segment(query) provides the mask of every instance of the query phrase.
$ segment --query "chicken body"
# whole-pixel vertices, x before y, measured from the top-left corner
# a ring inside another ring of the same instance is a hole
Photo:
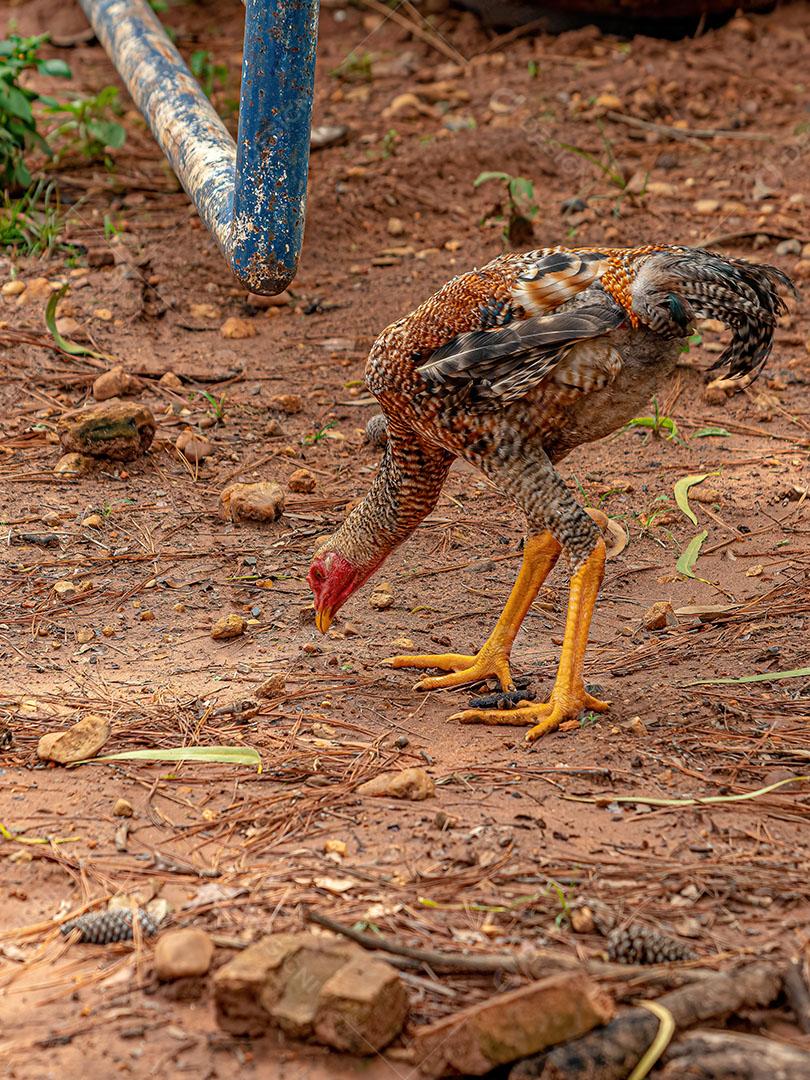
[[[647,247],[634,249],[556,249],[501,256],[480,269],[453,279],[410,315],[386,328],[371,349],[365,377],[386,418],[388,439],[381,466],[367,496],[317,554],[310,573],[321,630],[327,627],[335,611],[434,507],[452,462],[457,456],[475,465],[527,515],[528,533],[520,575],[496,627],[477,655],[447,654],[390,658],[392,667],[438,667],[450,674],[421,680],[421,689],[460,686],[496,676],[505,692],[515,689],[508,666],[512,642],[530,605],[561,552],[566,553],[571,574],[568,614],[558,677],[548,702],[498,710],[467,710],[456,717],[464,722],[527,724],[531,740],[587,708],[603,712],[608,706],[585,692],[581,674],[590,621],[604,569],[603,515],[583,510],[554,467],[575,447],[612,433],[643,409],[672,371],[696,316],[721,318],[733,331],[730,345],[718,363],[739,377],[756,375],[770,352],[776,318],[785,309],[778,288],[793,288],[782,272],[686,247]]]

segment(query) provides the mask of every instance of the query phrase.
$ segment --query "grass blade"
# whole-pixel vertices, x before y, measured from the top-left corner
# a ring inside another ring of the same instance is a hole
[[[87,356],[106,361],[112,358],[87,348],[64,338],[59,332],[56,326],[56,312],[58,304],[68,290],[68,285],[64,284],[57,292],[52,293],[48,300],[45,313],[45,319],[46,325],[56,344],[62,351],[70,355],[79,356]]]
[[[704,481],[711,473],[687,475],[676,482],[673,489],[676,503],[681,510],[690,520],[694,525],[698,524],[697,518],[688,501],[688,494],[691,488]]]
[[[723,427],[705,427],[693,433],[689,438],[693,439],[712,436],[725,437],[730,437],[731,433]]]
[[[711,679],[706,679],[691,681],[681,685],[685,686],[710,685],[726,685],[756,683],[806,677],[810,677],[810,667],[800,668],[777,672],[763,673],[738,677],[727,677]]]
[[[632,795],[626,796],[611,796],[589,797],[566,795],[561,796],[566,800],[587,803],[608,805],[614,803],[638,803],[651,806],[668,807],[685,807],[697,805],[710,805],[740,802],[755,799],[768,794],[786,785],[802,781],[810,781],[810,776],[802,775],[789,777],[762,788],[736,795],[694,797],[688,798],[662,798]]]
[[[253,747],[213,745],[124,751],[89,760],[101,762],[131,760],[140,761],[222,763],[253,766],[261,773],[261,757]]]
[[[700,550],[708,534],[706,529],[693,538],[686,547],[677,561],[676,566],[677,572],[689,578],[695,579],[694,567],[699,556]]]

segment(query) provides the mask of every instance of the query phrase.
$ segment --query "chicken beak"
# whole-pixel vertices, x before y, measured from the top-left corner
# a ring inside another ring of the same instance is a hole
[[[331,609],[324,607],[316,612],[316,625],[319,631],[324,634],[328,631],[333,619],[333,614]]]

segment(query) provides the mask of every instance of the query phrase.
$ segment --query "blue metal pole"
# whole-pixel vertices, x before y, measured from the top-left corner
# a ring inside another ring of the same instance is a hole
[[[239,281],[250,291],[273,295],[288,286],[295,274],[303,235],[317,26],[318,0],[247,0],[238,139],[237,146],[145,0],[78,0],[185,189]]]

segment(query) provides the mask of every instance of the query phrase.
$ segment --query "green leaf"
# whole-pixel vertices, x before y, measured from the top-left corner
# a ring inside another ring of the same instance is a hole
[[[13,116],[19,117],[28,124],[33,124],[34,120],[29,99],[23,91],[17,87],[0,81],[0,109]]]
[[[90,119],[87,123],[87,130],[90,135],[105,147],[120,148],[125,143],[125,130],[121,125],[113,121]]]
[[[72,73],[70,68],[64,60],[58,59],[47,59],[37,61],[37,67],[40,73],[52,76],[68,78],[72,78]]]
[[[695,432],[689,437],[693,439],[710,436],[729,437],[731,433],[722,427],[706,427]]]
[[[698,524],[697,518],[688,501],[688,493],[691,488],[705,480],[709,473],[688,475],[682,478],[675,483],[673,487],[676,504],[695,526]]]
[[[505,182],[512,180],[511,175],[503,172],[481,172],[474,182],[474,187],[477,187],[483,183],[494,180]]]
[[[141,761],[223,763],[255,767],[261,773],[262,765],[259,753],[253,747],[214,745],[124,751],[88,760],[93,761],[117,761],[130,760]]]
[[[45,319],[46,325],[58,347],[67,354],[77,356],[88,356],[107,361],[111,358],[63,338],[56,326],[56,313],[58,304],[68,290],[68,285],[64,284],[57,292],[52,293],[48,300],[45,313]]]
[[[695,578],[694,567],[699,556],[700,550],[708,534],[705,529],[691,540],[679,558],[676,565],[676,570],[681,574],[690,578]]]
[[[739,677],[731,677],[697,680],[685,683],[684,686],[708,685],[724,685],[766,682],[796,678],[810,677],[810,667],[805,667],[785,671],[756,674]]]

